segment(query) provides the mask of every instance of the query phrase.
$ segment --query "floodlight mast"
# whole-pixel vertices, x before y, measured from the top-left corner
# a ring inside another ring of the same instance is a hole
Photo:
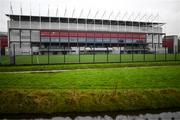
[[[12,14],[13,16],[13,9],[11,1],[10,0],[9,9],[9,14],[11,15]],[[8,38],[8,44],[10,50],[10,29],[9,29]],[[11,20],[11,16],[10,18],[9,16],[10,20],[8,23],[8,28],[10,28],[12,28],[9,26],[11,26],[10,22]]]
[[[9,17],[10,19],[9,18],[10,21],[8,22],[8,31],[9,31],[8,36],[8,44],[10,50],[10,29],[9,28],[12,28],[10,26],[12,25],[10,24],[11,18],[11,17]],[[13,16],[13,9],[12,4],[10,0],[9,7],[9,15],[11,15],[12,14]],[[10,53],[10,52],[9,51],[9,53]]]
[[[20,9],[19,22],[19,28],[21,28],[21,17],[23,13],[22,12],[22,1],[20,4]]]
[[[41,18],[40,7],[40,3],[39,5],[39,27],[41,30]]]
[[[10,13],[13,14],[13,10],[11,0],[10,3]]]
[[[30,22],[30,30],[31,28],[31,18],[32,14],[31,9],[31,0],[30,2],[30,20],[29,18]]]
[[[20,3],[20,9],[19,22],[20,35],[21,36],[21,17],[23,13],[22,12],[22,3]],[[21,37],[20,38],[20,49],[21,47]]]

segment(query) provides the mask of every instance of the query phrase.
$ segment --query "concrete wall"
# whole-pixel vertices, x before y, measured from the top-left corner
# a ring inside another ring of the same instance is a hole
[[[94,24],[88,24],[86,27],[86,24],[78,24],[78,25],[74,23],[69,23],[69,25],[66,23],[55,23],[41,22],[41,25],[40,22],[31,22],[31,26],[30,27],[30,22],[24,21],[18,22],[20,21],[8,21],[9,25],[9,28],[13,28],[26,29],[46,29],[63,30],[77,30],[77,29],[81,31],[95,31],[93,30],[100,31],[104,31],[121,32],[139,32],[156,33],[162,33],[162,28],[160,27],[140,27],[140,30],[138,26],[133,26],[135,27],[129,26],[123,26],[111,25],[111,28],[110,25],[97,25],[97,23],[94,27]]]

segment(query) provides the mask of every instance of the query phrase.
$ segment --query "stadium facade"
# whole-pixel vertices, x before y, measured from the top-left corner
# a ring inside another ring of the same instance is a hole
[[[48,54],[84,54],[107,53],[117,54],[122,53],[153,53],[154,51],[157,53],[165,53],[165,49],[163,48],[162,41],[165,34],[162,29],[163,24],[165,23],[153,22],[131,21],[99,19],[79,18],[58,17],[42,16],[18,15],[11,14],[6,14],[10,19],[8,22],[8,36],[9,42],[8,42],[10,50],[14,49],[14,54],[19,55],[28,55],[37,54],[41,55]]]
[[[179,46],[178,45],[178,36],[176,35],[169,35],[171,36],[166,36],[164,37],[162,43],[163,41],[163,47],[167,48],[168,52],[167,50],[167,53],[177,53],[178,51]]]
[[[5,55],[7,50],[6,48],[8,48],[8,38],[7,33],[3,32],[0,32],[0,58],[1,56],[1,55]]]

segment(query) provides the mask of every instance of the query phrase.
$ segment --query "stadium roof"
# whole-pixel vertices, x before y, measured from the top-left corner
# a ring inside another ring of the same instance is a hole
[[[100,24],[101,26],[103,22],[103,25],[124,25],[126,24],[128,26],[140,26],[138,25],[143,26],[155,26],[159,25],[161,26],[165,24],[165,23],[154,22],[150,22],[128,21],[118,20],[120,21],[115,20],[111,20],[103,19],[105,20],[99,19],[79,18],[75,18],[61,17],[57,17],[41,16],[36,16],[22,15],[18,15],[6,14],[10,19],[15,21],[19,21],[19,17],[21,17],[21,21],[29,21],[31,18],[31,21],[40,21],[41,18],[41,22],[50,22],[48,21],[55,22],[59,22],[60,19],[61,23],[76,23],[78,22],[80,24],[85,24],[87,21],[87,24],[94,24],[94,20],[95,22],[95,24]]]

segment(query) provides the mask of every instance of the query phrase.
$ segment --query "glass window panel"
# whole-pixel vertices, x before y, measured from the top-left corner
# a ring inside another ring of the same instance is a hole
[[[40,32],[38,31],[31,31],[31,41],[35,42],[39,42],[40,40]]]
[[[18,41],[19,43],[20,39],[20,31],[18,30],[11,30],[10,33],[10,41]]]
[[[30,41],[30,30],[22,30],[21,33],[21,42],[25,42]]]

